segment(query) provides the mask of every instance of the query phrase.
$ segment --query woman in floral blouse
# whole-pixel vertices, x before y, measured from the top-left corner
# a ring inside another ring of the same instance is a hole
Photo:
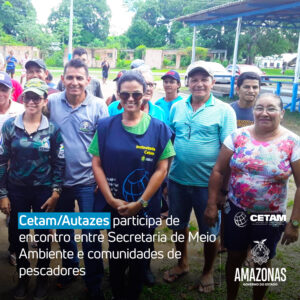
[[[209,199],[205,214],[207,223],[213,226],[217,217],[217,206],[225,201],[225,196],[228,195],[228,199],[224,206],[225,245],[228,250],[228,256],[226,265],[227,299],[236,299],[239,286],[239,279],[238,272],[247,256],[247,249],[251,247],[251,254],[255,265],[256,273],[258,268],[270,268],[272,259],[276,253],[276,247],[284,230],[281,243],[287,245],[293,242],[297,241],[300,217],[300,137],[280,125],[284,113],[282,101],[279,96],[267,93],[258,97],[254,107],[254,125],[247,127],[241,128],[226,138],[217,162],[210,177],[209,188]],[[287,193],[288,178],[293,175],[297,186],[291,218],[286,224],[284,220],[286,215]],[[268,285],[259,283],[253,286],[253,299],[259,300],[264,298]]]

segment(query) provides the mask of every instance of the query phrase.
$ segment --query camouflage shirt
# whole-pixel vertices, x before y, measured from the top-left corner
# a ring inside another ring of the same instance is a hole
[[[44,116],[43,116],[39,127],[35,133],[28,134],[23,123],[23,114],[9,119],[4,123],[2,130],[2,135],[0,139],[0,199],[7,196],[7,182],[21,186],[44,186],[61,187],[65,169],[64,148],[62,137],[58,128]],[[8,169],[8,161],[10,162]]]

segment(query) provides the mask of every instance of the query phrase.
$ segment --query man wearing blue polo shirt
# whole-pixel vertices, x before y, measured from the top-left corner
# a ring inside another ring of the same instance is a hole
[[[175,233],[184,235],[184,241],[175,243],[176,249],[182,253],[177,265],[164,273],[164,281],[172,282],[189,271],[187,252],[188,232],[188,226],[191,212],[193,207],[197,220],[200,234],[204,234],[209,239],[204,244],[204,256],[205,262],[200,279],[199,292],[208,293],[214,290],[213,267],[218,247],[219,223],[214,227],[210,227],[204,223],[203,214],[207,204],[208,196],[208,183],[211,171],[215,164],[223,141],[232,132],[236,129],[236,118],[234,110],[227,104],[217,99],[210,93],[215,82],[212,71],[205,62],[199,62],[192,67],[188,74],[188,84],[191,94],[187,100],[179,101],[172,106],[170,113],[170,125],[176,135],[174,143],[176,154],[170,170],[168,191],[170,203],[169,213],[172,218],[179,218],[179,226],[170,226]]]
[[[74,59],[68,62],[65,67],[63,76],[61,78],[66,90],[60,93],[52,94],[49,98],[49,105],[50,119],[60,127],[62,136],[64,141],[64,149],[66,164],[66,169],[63,187],[60,198],[57,205],[57,211],[62,212],[70,212],[74,211],[74,204],[75,198],[78,202],[80,212],[93,212],[97,195],[95,192],[96,186],[92,168],[92,156],[87,151],[96,130],[98,120],[108,116],[108,112],[104,100],[96,97],[89,93],[86,88],[90,81],[87,67],[82,61]],[[89,298],[99,300],[104,299],[100,286],[103,273],[103,265],[101,259],[89,259],[87,256],[88,252],[101,251],[101,243],[97,242],[87,241],[83,239],[83,247],[85,267],[86,274],[84,278],[87,287],[91,297]],[[77,246],[74,240],[74,230],[57,230],[57,234],[67,235],[71,240],[71,242],[60,241],[61,250],[71,251],[75,254],[73,259],[63,259],[62,262],[63,267],[73,269],[78,267],[79,262],[77,256]],[[73,273],[73,276],[60,276],[58,283],[58,287],[63,287],[75,278]],[[99,234],[94,230],[83,230],[82,234]]]

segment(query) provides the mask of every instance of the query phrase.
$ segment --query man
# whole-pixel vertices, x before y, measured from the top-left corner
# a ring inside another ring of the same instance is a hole
[[[1,130],[3,125],[6,120],[19,114],[23,113],[24,109],[23,105],[11,100],[12,96],[13,85],[12,81],[7,73],[0,71],[0,137],[1,135]],[[8,255],[8,259],[10,264],[15,266],[16,264],[15,250],[12,241],[12,236],[9,230],[8,238],[9,242]],[[7,225],[9,221],[7,218]]]
[[[57,206],[57,211],[62,212],[73,212],[75,198],[78,202],[80,212],[92,212],[94,208],[96,186],[92,168],[92,156],[87,151],[90,144],[95,133],[97,125],[99,119],[108,116],[107,108],[103,99],[97,98],[90,94],[86,89],[90,81],[87,66],[80,60],[73,59],[66,64],[61,79],[65,87],[65,91],[57,94],[52,94],[49,98],[48,108],[50,112],[51,120],[57,124],[61,129],[62,136],[64,141],[64,147],[66,163],[66,169],[63,188],[61,193],[60,200]],[[86,269],[85,282],[92,299],[104,299],[100,287],[103,274],[103,267],[102,260],[98,259],[90,259],[86,256],[88,252],[101,251],[101,243],[95,242],[91,242],[84,240],[83,245],[85,268]],[[71,251],[75,254],[73,259],[63,259],[62,262],[63,267],[72,268],[77,268],[79,262],[77,256],[77,246],[74,240],[74,230],[57,230],[58,234],[70,235],[71,242],[66,242],[62,241],[60,244],[61,250]],[[73,280],[74,276],[61,276],[58,281],[58,287],[63,287]],[[83,230],[83,234],[98,234],[98,232],[87,230]]]
[[[100,83],[97,79],[91,78],[91,80],[87,87],[87,90],[93,95],[100,98],[103,98],[103,96]],[[84,48],[75,48],[73,52],[72,57],[74,59],[78,59],[82,61],[82,62],[86,64],[88,63],[88,59],[87,52]],[[61,80],[60,80],[57,86],[57,89],[64,92],[65,88]]]
[[[13,86],[11,94],[11,99],[16,102],[17,102],[18,97],[22,94],[23,90],[23,89],[19,82],[13,79],[11,79],[12,85]],[[0,71],[4,71],[5,70],[5,66],[4,59],[1,53],[0,55]]]
[[[45,64],[43,60],[39,59],[31,59],[33,60],[29,60],[25,65],[26,73],[26,81],[29,81],[30,79],[37,78],[41,80],[46,82],[46,79],[48,75],[48,71]],[[58,90],[50,87],[48,89],[48,95],[59,92]],[[22,95],[20,95],[17,101],[20,103],[23,103],[22,99]]]
[[[237,126],[238,128],[250,125],[254,123],[253,114],[253,109],[254,103],[260,91],[261,82],[261,78],[257,73],[251,72],[244,72],[238,77],[237,82],[236,92],[239,97],[239,99],[231,104],[232,108],[235,110],[237,119]]]
[[[211,69],[205,63],[201,62],[193,67],[188,74],[188,84],[191,94],[186,100],[179,101],[172,106],[170,114],[170,124],[176,135],[174,143],[176,154],[170,170],[168,192],[170,205],[169,210],[169,215],[174,218],[179,218],[179,226],[170,226],[174,233],[184,237],[183,242],[175,242],[176,249],[182,253],[177,265],[164,273],[164,281],[172,282],[189,271],[187,251],[188,233],[188,226],[192,207],[194,209],[198,224],[200,234],[206,234],[209,240],[204,243],[204,266],[200,280],[199,292],[208,293],[214,290],[213,267],[218,247],[219,223],[214,227],[210,227],[204,223],[203,214],[207,204],[208,196],[208,181],[213,167],[216,162],[220,148],[226,136],[236,129],[236,118],[233,109],[227,104],[215,98],[211,93],[212,88],[215,82]]]
[[[179,73],[174,70],[170,70],[161,77],[163,81],[163,85],[165,92],[165,97],[163,97],[156,101],[155,104],[156,105],[160,107],[164,110],[166,119],[166,124],[170,125],[169,118],[170,111],[172,106],[178,101],[183,99],[179,94],[178,96],[179,89],[181,86],[180,76]]]
[[[8,74],[4,72],[0,72],[0,133],[4,122],[11,117],[13,117],[17,115],[17,114],[21,114],[24,110],[24,106],[11,100],[13,85],[11,80]]]
[[[9,74],[10,74],[11,78],[13,78],[15,71],[15,64],[17,63],[17,59],[13,56],[14,54],[13,50],[11,50],[10,49],[9,54],[6,58],[6,73]]]
[[[108,73],[110,66],[106,58],[105,57],[102,63],[101,62],[102,74],[102,78],[103,84],[105,84],[108,77]]]

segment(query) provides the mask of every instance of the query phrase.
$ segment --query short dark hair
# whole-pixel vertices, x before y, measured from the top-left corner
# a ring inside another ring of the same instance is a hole
[[[261,85],[261,78],[257,73],[253,72],[245,72],[243,73],[238,77],[237,82],[237,87],[239,87],[243,84],[244,80],[248,80],[246,79],[253,80],[258,80],[259,84],[260,87]]]
[[[73,51],[73,52],[72,56],[74,57],[75,55],[82,56],[84,54],[88,55],[87,54],[87,53],[86,49],[79,47],[77,49],[76,47]]]
[[[271,93],[263,93],[259,94],[259,95],[255,101],[255,104],[260,98],[267,97],[272,97],[273,99],[278,101],[279,102],[279,106],[282,111],[283,109],[283,103],[282,99],[279,95]]]
[[[46,80],[52,81],[53,80],[53,76],[50,72],[49,70],[48,72],[48,76],[47,74]]]
[[[117,92],[119,93],[121,89],[121,85],[125,82],[130,81],[136,81],[142,85],[143,87],[143,93],[145,93],[147,88],[145,80],[141,73],[142,72],[140,72],[136,70],[130,70],[128,71],[127,71],[121,76],[117,82]]]
[[[65,75],[68,68],[71,67],[78,69],[80,68],[84,68],[87,78],[89,75],[88,68],[86,64],[80,60],[78,59],[73,59],[71,60],[65,65],[64,70],[64,75]]]

